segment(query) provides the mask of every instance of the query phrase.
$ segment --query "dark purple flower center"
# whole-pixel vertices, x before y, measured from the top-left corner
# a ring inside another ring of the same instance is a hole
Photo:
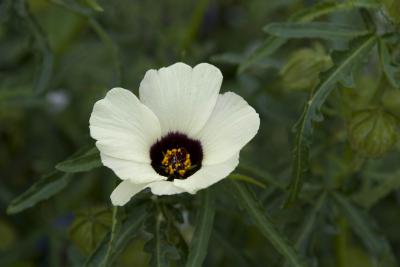
[[[185,179],[200,169],[203,157],[202,147],[200,141],[192,139],[183,134],[177,132],[173,132],[167,134],[150,147],[151,164],[155,171],[161,175],[168,177],[168,181],[171,181],[175,179]]]

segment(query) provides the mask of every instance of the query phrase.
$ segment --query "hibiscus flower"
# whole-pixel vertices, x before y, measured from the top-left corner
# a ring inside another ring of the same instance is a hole
[[[135,194],[149,187],[154,195],[168,195],[186,192],[194,194],[199,190],[206,188],[226,177],[235,169],[239,162],[239,152],[257,133],[260,122],[259,115],[243,98],[233,92],[219,93],[223,78],[219,69],[211,64],[201,63],[193,68],[183,63],[177,63],[168,67],[147,71],[140,85],[139,92],[139,100],[131,91],[121,88],[112,88],[104,98],[95,103],[90,119],[90,134],[96,141],[103,165],[111,169],[122,181],[111,194],[112,205],[125,205]]]

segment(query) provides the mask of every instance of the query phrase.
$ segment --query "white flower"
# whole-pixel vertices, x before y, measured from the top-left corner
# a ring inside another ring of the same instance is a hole
[[[177,63],[168,67],[147,71],[139,89],[140,100],[130,91],[120,88],[112,88],[104,98],[95,103],[90,119],[90,135],[97,140],[96,145],[100,152],[102,163],[114,171],[122,181],[111,194],[111,200],[114,205],[124,205],[137,193],[148,187],[155,195],[168,195],[186,192],[193,194],[199,190],[208,187],[229,175],[238,166],[240,150],[257,134],[260,122],[258,114],[243,98],[232,92],[219,94],[223,77],[218,68],[205,62],[192,68],[184,63]]]

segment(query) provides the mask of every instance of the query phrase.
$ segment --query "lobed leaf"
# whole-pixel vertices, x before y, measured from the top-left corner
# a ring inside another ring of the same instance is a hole
[[[186,264],[187,267],[199,267],[203,266],[203,262],[207,254],[209,240],[212,232],[215,213],[215,202],[213,193],[210,188],[209,189],[203,190],[199,193],[200,202],[200,206],[197,215],[195,228],[192,240],[190,245],[187,263]]]
[[[86,148],[79,151],[66,160],[57,164],[55,169],[65,172],[72,173],[81,172],[85,172],[93,169],[102,166],[101,160],[100,158],[100,154],[97,148],[93,146],[93,148],[86,149]]]
[[[350,86],[352,79],[352,72],[355,65],[363,60],[368,53],[375,45],[377,38],[374,34],[356,40],[350,44],[350,49],[343,52],[337,52],[333,54],[332,58],[335,64],[333,68],[322,74],[321,81],[317,88],[305,105],[301,116],[293,128],[296,133],[292,169],[292,179],[289,188],[289,194],[286,201],[286,205],[290,205],[296,200],[301,189],[304,178],[308,168],[308,160],[309,148],[312,140],[313,128],[313,122],[323,121],[323,117],[320,111],[321,107],[324,103],[329,95],[336,87],[338,83],[345,83]]]
[[[260,203],[254,197],[248,187],[243,185],[236,181],[232,181],[231,184],[235,193],[239,205],[246,211],[262,234],[266,237],[275,248],[279,252],[280,252],[291,265],[297,267],[302,267],[306,266],[301,256],[297,252],[293,246],[288,242],[287,238],[282,235],[277,229],[266,214]]]
[[[26,209],[33,207],[39,203],[53,196],[58,193],[68,185],[70,181],[70,177],[69,174],[64,173],[56,171],[50,174],[45,176],[41,178],[23,193],[12,201],[9,205],[7,209],[7,214],[13,214],[18,213]]]
[[[354,9],[358,8],[375,9],[380,8],[380,3],[375,0],[353,0],[351,1],[338,2],[336,1],[330,1],[319,3],[311,7],[301,11],[295,14],[289,18],[289,22],[308,22],[313,20],[317,18],[330,13],[335,12]],[[260,60],[269,56],[277,50],[286,43],[288,39],[286,38],[274,36],[269,36],[263,43],[243,60],[239,67],[239,72],[243,72],[251,66],[258,62]]]

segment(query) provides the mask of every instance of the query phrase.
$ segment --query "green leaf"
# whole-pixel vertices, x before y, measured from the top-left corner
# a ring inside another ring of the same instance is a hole
[[[86,261],[85,266],[91,266],[95,267],[102,266],[104,267],[109,266],[114,266],[113,263],[118,257],[123,250],[124,250],[131,240],[137,236],[144,222],[149,215],[147,208],[144,204],[139,206],[135,207],[132,211],[128,213],[127,218],[122,222],[121,226],[117,228],[118,230],[114,232],[113,245],[110,249],[109,243],[112,235],[112,231],[108,232],[99,245]]]
[[[392,64],[389,51],[386,43],[383,39],[379,39],[379,52],[380,60],[383,71],[386,76],[387,79],[393,87],[398,88],[400,88],[400,66],[397,67]]]
[[[188,258],[186,266],[189,267],[201,267],[207,254],[209,240],[212,232],[215,213],[215,202],[213,194],[212,189],[208,188],[210,189],[203,190],[199,193],[200,201],[200,206],[197,215],[196,221],[195,228],[192,240],[190,245]]]
[[[26,0],[19,0],[15,1],[16,5],[17,14],[22,18],[31,34],[35,39],[38,48],[41,54],[42,60],[42,64],[35,82],[34,91],[37,93],[43,93],[47,88],[51,78],[53,70],[54,61],[54,57],[52,52],[46,35],[42,28],[36,19],[31,13]]]
[[[306,251],[308,247],[307,242],[309,242],[310,236],[312,235],[317,218],[321,210],[325,203],[327,195],[328,194],[324,191],[319,196],[315,205],[307,214],[304,218],[305,218],[299,230],[296,234],[296,239],[295,248],[300,252],[304,254]],[[285,262],[284,266],[288,266],[288,263],[285,259]]]
[[[91,7],[94,10],[98,12],[103,12],[104,10],[99,3],[95,0],[86,0],[87,5]]]
[[[234,191],[234,195],[237,197],[238,203],[246,211],[257,227],[261,232],[270,242],[274,246],[278,252],[280,252],[291,265],[297,267],[302,267],[306,266],[302,258],[296,251],[292,245],[287,241],[287,238],[282,235],[277,229],[266,214],[263,208],[250,191],[247,186],[243,185],[235,181],[231,182]]]
[[[88,149],[83,149],[74,154],[66,160],[57,164],[55,168],[61,171],[72,173],[88,171],[98,167],[102,166],[98,149],[95,147]]]
[[[222,53],[224,54],[213,55],[210,60],[211,60],[211,62],[222,64],[226,64],[237,65],[241,63],[239,62],[242,62],[244,58],[241,54],[227,53]]]
[[[302,250],[304,251],[307,246],[306,245],[307,241],[312,233],[314,228],[315,223],[320,212],[322,207],[323,207],[326,199],[327,194],[326,192],[322,192],[314,206],[308,213],[305,218],[305,220],[300,228],[300,230],[297,235],[296,242],[296,248],[301,251]]]
[[[7,214],[13,214],[18,213],[24,210],[32,207],[44,200],[48,199],[58,193],[68,185],[70,181],[70,175],[56,171],[50,174],[45,176],[41,178],[35,183],[27,190],[11,202],[7,209]]]
[[[352,196],[352,199],[359,205],[366,208],[370,208],[376,204],[382,199],[387,196],[392,192],[400,189],[400,173],[399,171],[391,175],[378,175],[374,180],[370,182],[370,184]]]
[[[280,189],[285,190],[286,186],[286,184],[275,177],[270,173],[266,170],[258,167],[258,166],[251,164],[247,163],[242,160],[239,165],[238,167],[238,171],[248,173],[248,175],[255,176],[259,180],[263,181],[263,183],[269,186],[280,188]]]
[[[284,23],[273,23],[269,24],[263,28],[264,31],[272,35],[287,38],[316,38],[333,40],[342,39],[351,39],[368,34],[370,31],[363,29],[358,29],[346,25],[330,23],[322,22],[288,22]]]
[[[290,205],[296,200],[301,189],[305,174],[308,168],[308,160],[309,148],[311,144],[313,131],[313,122],[323,121],[323,117],[320,111],[321,107],[324,103],[329,95],[337,86],[339,82],[348,84],[352,79],[352,72],[355,65],[364,60],[368,52],[374,47],[377,37],[373,35],[361,38],[356,40],[350,44],[350,49],[344,52],[337,52],[333,54],[332,58],[334,62],[334,67],[321,75],[321,81],[312,95],[305,105],[301,116],[294,127],[296,133],[295,138],[295,143],[292,170],[292,179],[289,188],[289,194],[286,201],[286,205]]]
[[[118,47],[114,41],[105,30],[101,24],[95,19],[90,9],[82,7],[82,6],[70,1],[66,2],[59,0],[49,0],[53,3],[57,5],[87,18],[90,26],[93,30],[98,36],[107,48],[109,52],[113,59],[114,70],[115,74],[115,79],[114,84],[118,86],[120,85],[123,78],[122,75],[122,65]],[[87,0],[93,2],[96,0]]]
[[[294,15],[293,17],[295,21],[311,21],[324,15],[336,12],[347,11],[354,9],[362,8],[369,9],[378,9],[382,6],[379,0],[348,0],[343,2],[335,1],[325,1],[318,3],[311,7],[303,10]]]
[[[229,260],[232,264],[236,264],[234,266],[246,267],[247,266],[252,266],[247,258],[244,254],[242,250],[242,247],[234,247],[233,244],[222,235],[216,231],[214,229],[213,234],[213,241],[217,243],[219,247],[220,247],[224,250],[225,254],[230,256],[226,259]]]
[[[229,175],[229,178],[240,181],[243,181],[248,183],[251,184],[258,186],[264,189],[266,188],[266,185],[257,180],[253,178],[242,174],[234,173]]]
[[[365,8],[376,9],[381,7],[378,1],[372,0],[353,0],[351,1],[340,2],[334,1],[330,1],[319,3],[315,5],[310,8],[303,10],[297,13],[289,18],[289,22],[306,22],[311,21],[321,16],[331,13],[345,10],[349,10],[357,8]],[[250,54],[247,57],[239,66],[239,73],[244,71],[248,68],[256,63],[260,60],[269,56],[277,50],[286,43],[288,39],[280,37],[273,36],[269,36],[261,45]]]
[[[160,204],[156,202],[157,208],[149,218],[146,222],[146,232],[152,235],[151,239],[146,243],[145,247],[145,251],[151,254],[150,266],[157,267],[164,267],[171,266],[171,262],[175,261],[180,259],[180,255],[177,248],[169,236],[170,232],[170,224],[174,223],[164,216],[159,207]]]
[[[350,224],[353,230],[359,237],[371,254],[377,257],[381,264],[380,266],[386,266],[391,267],[398,266],[395,258],[392,253],[390,245],[386,238],[376,232],[376,227],[373,223],[373,219],[366,213],[355,206],[344,196],[341,194],[333,191],[332,195],[339,208]]]
[[[108,243],[108,247],[107,252],[102,262],[102,266],[108,266],[108,262],[109,263],[113,253],[117,235],[118,231],[120,231],[121,223],[123,216],[125,215],[123,207],[114,206],[113,208],[112,215],[112,222],[111,226],[110,239]]]
[[[277,50],[287,42],[287,39],[273,36],[270,36],[256,49],[245,58],[239,66],[239,70],[238,71],[239,73],[243,72],[251,66],[255,64],[262,59],[267,57],[274,53]]]

